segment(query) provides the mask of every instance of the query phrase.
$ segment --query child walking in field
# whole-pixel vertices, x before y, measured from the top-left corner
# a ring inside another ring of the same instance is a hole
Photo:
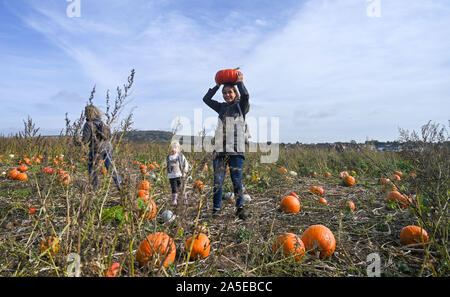
[[[171,203],[172,206],[176,206],[178,202],[178,195],[179,189],[181,185],[181,177],[186,175],[188,173],[190,165],[184,155],[182,154],[180,144],[176,141],[172,141],[169,154],[166,159],[166,164],[168,172],[168,176],[171,187],[172,196]],[[188,204],[187,193],[184,193],[183,202],[186,206]]]

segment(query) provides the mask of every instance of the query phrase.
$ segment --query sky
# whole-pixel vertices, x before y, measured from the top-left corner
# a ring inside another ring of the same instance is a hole
[[[213,123],[217,114],[203,103],[202,98],[215,83],[214,78],[218,70],[239,67],[250,95],[250,111],[247,117],[260,121],[266,119],[269,126],[274,126],[280,142],[299,142],[304,143],[364,141],[368,140],[391,141],[399,138],[399,128],[417,131],[430,120],[448,126],[450,115],[450,2],[442,0],[411,1],[407,0],[230,0],[226,1],[204,0],[48,0],[44,1],[22,0],[0,0],[0,102],[3,113],[0,119],[0,134],[11,135],[23,130],[25,120],[30,116],[42,135],[57,135],[65,126],[65,113],[72,120],[77,119],[87,102],[92,89],[96,85],[94,103],[105,111],[105,97],[108,89],[113,99],[118,86],[124,86],[132,68],[136,71],[134,84],[122,115],[133,113],[133,129],[171,131],[178,116],[191,120],[191,127],[183,126],[184,132],[199,133],[194,128],[194,114],[200,112],[205,123]],[[264,138],[264,129],[256,126],[249,129],[255,140]],[[220,90],[213,99],[223,102]],[[209,134],[214,129],[207,125]]]

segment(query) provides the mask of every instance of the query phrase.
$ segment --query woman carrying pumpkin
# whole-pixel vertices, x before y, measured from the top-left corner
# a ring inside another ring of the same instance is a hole
[[[211,108],[218,113],[218,123],[215,136],[215,149],[213,153],[214,182],[213,203],[213,218],[222,207],[222,189],[224,182],[226,169],[228,165],[230,169],[230,176],[233,184],[234,192],[236,199],[236,216],[245,221],[247,217],[244,212],[244,208],[242,188],[242,170],[245,157],[245,136],[246,132],[245,121],[245,116],[249,110],[249,94],[243,82],[243,74],[237,70],[237,78],[234,83],[223,83],[222,94],[225,102],[219,102],[211,99],[220,87],[222,83],[216,76],[216,86],[210,88],[202,100]]]
[[[166,163],[168,174],[169,181],[171,186],[172,198],[171,203],[172,207],[177,205],[179,187],[181,186],[181,177],[187,174],[190,166],[187,160],[183,154],[182,154],[180,145],[178,141],[172,141],[171,143],[170,152],[166,159]],[[183,202],[186,206],[188,204],[187,195],[186,191],[184,193]]]
[[[108,171],[111,164],[111,160],[113,155],[113,148],[110,139],[111,136],[110,129],[102,120],[102,113],[95,105],[87,105],[85,108],[85,113],[86,121],[83,127],[82,134],[82,142],[89,145],[88,166],[89,175],[92,179],[92,184],[95,190],[98,185],[98,177],[96,171],[99,161],[103,160],[106,168]],[[114,169],[113,174],[113,179],[118,189],[120,190],[121,179]]]

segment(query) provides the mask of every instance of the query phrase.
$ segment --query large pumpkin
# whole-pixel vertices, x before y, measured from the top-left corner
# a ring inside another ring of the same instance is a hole
[[[335,251],[336,241],[334,236],[330,229],[322,225],[312,225],[306,229],[301,238],[305,246],[306,250],[312,253],[319,252],[320,258],[328,257],[332,255]]]
[[[203,233],[199,233],[198,235],[197,233],[194,240],[192,244],[192,237],[190,238],[186,241],[185,250],[188,254],[191,248],[191,244],[193,245],[192,248],[190,255],[190,259],[194,259],[198,257],[202,259],[206,258],[209,255],[211,246],[210,245],[210,241],[207,235]]]
[[[286,233],[279,235],[276,241],[272,246],[273,252],[275,252],[282,247],[282,254],[285,256],[289,256],[293,255],[295,260],[296,261],[300,261],[305,253],[305,247],[303,242],[296,234],[290,233]]]
[[[400,234],[400,243],[403,245],[418,244],[425,243],[429,242],[429,237],[426,231],[418,226],[412,225],[403,228]]]
[[[136,259],[141,267],[147,264],[150,260],[158,266],[162,264],[165,268],[171,263],[169,262],[174,262],[176,254],[176,249],[175,244],[173,240],[170,236],[165,233],[161,232],[157,232],[149,235],[147,237],[140,245],[136,253]]]
[[[231,83],[235,84],[238,76],[238,68],[235,69],[227,69],[221,70],[216,73],[215,79],[216,83],[220,84]]]
[[[299,199],[293,196],[287,196],[283,198],[280,204],[280,208],[287,213],[296,213],[300,211],[300,203]]]

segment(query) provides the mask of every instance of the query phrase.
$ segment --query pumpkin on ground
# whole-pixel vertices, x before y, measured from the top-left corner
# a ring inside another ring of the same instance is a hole
[[[157,213],[157,208],[155,203],[152,199],[148,200],[141,198],[143,200],[139,200],[138,198],[137,207],[139,211],[139,216],[142,216],[144,213],[145,211],[145,217],[149,220],[155,217]]]
[[[321,196],[325,195],[324,194],[324,189],[322,187],[318,186],[312,186],[310,189],[310,191],[314,194]]]
[[[185,250],[188,254],[189,253],[192,243],[192,249],[190,255],[190,259],[194,259],[198,257],[202,259],[206,258],[209,255],[211,246],[210,245],[210,241],[207,235],[203,233],[195,234],[195,238],[193,242],[192,241],[192,237],[188,239],[187,240],[185,246]]]
[[[105,274],[105,277],[117,277],[121,269],[120,265],[121,264],[116,262],[111,264],[108,270]]]
[[[18,168],[16,168],[12,169],[10,172],[9,170],[8,177],[10,179],[16,179],[19,173],[20,172],[16,169]]]
[[[280,208],[287,213],[296,213],[300,211],[300,207],[301,208],[299,199],[293,196],[287,196],[283,198],[280,204]]]
[[[328,203],[327,200],[322,197],[321,196],[318,200],[319,203],[325,205],[329,204]]]
[[[349,210],[354,211],[356,207],[355,208],[355,204],[351,201],[345,201],[343,202],[342,203],[342,207]]]
[[[412,198],[407,196],[406,194],[402,194],[396,190],[389,192],[389,194],[387,196],[387,200],[389,201],[393,201],[398,203],[400,207],[404,208],[408,208],[409,204],[412,203]]]
[[[171,262],[174,262],[176,254],[176,248],[175,244],[173,240],[170,236],[165,233],[161,232],[157,232],[149,235],[143,240],[138,249],[136,253],[136,259],[140,266],[144,266],[151,260],[154,265],[167,267]]]
[[[40,245],[40,249],[41,253],[47,252],[45,253],[48,254],[52,256],[55,256],[59,251],[60,247],[60,243],[57,237],[52,236],[48,236],[42,241]]]
[[[139,190],[144,190],[149,191],[151,189],[151,185],[149,181],[145,180],[143,180],[139,185]]]
[[[25,172],[21,172],[17,175],[16,179],[20,181],[26,181],[28,180],[28,176]]]
[[[305,246],[303,242],[296,234],[290,233],[286,233],[279,235],[276,241],[272,246],[273,253],[282,248],[282,255],[287,257],[290,256],[294,256],[295,261],[300,261],[304,255],[305,251]]]
[[[330,229],[322,225],[312,225],[306,229],[301,238],[305,246],[306,250],[313,254],[319,252],[320,258],[330,257],[334,253],[336,245],[336,241],[334,236]]]
[[[403,228],[400,234],[400,243],[403,245],[409,245],[413,244],[422,245],[420,244],[425,243],[429,242],[429,237],[427,233],[424,229],[414,225],[410,225]]]
[[[355,183],[355,178],[349,175],[347,175],[347,176],[343,178],[343,182],[344,186],[346,186],[350,187],[354,185]]]
[[[327,178],[330,178],[331,177],[331,173],[329,172],[325,172],[324,176]]]

